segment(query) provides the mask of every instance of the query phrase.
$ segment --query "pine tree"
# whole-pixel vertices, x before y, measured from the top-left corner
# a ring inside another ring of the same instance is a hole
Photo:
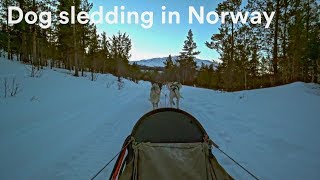
[[[164,74],[166,81],[176,81],[176,71],[177,67],[176,67],[175,63],[174,63],[171,55],[169,55],[164,63],[165,67],[164,68]]]
[[[88,43],[88,59],[89,63],[88,64],[90,68],[91,74],[91,80],[94,81],[95,79],[95,74],[93,73],[96,73],[97,65],[98,61],[97,61],[99,49],[100,49],[99,43],[98,39],[99,37],[97,33],[96,26],[92,26],[92,30],[90,35],[90,39]]]
[[[275,78],[275,74],[277,74],[278,66],[278,52],[273,53],[276,48],[277,52],[279,48],[278,46],[279,46],[278,40],[279,36],[275,36],[275,21],[274,19],[272,23],[271,23],[269,28],[265,28],[265,22],[262,24],[249,24],[247,33],[252,41],[249,43],[255,45],[250,47],[251,55],[252,59],[253,58],[257,55],[263,54],[264,55],[260,57],[265,60],[270,61],[272,64],[273,69],[272,71]],[[275,11],[277,3],[276,0],[248,0],[248,2],[245,8],[245,10],[251,12],[259,10],[259,11],[263,11],[271,13],[271,12]],[[275,44],[275,37],[277,37],[277,41]],[[281,17],[281,15],[274,15],[276,16]],[[277,6],[280,6],[279,2]],[[279,34],[279,30],[277,30],[278,32],[277,33]],[[279,25],[276,26],[279,27]],[[268,56],[269,58],[266,57]]]
[[[310,75],[310,81],[313,82],[320,82],[320,68],[320,62],[319,64],[320,58],[320,18],[319,13],[320,5],[319,1],[313,0],[305,0],[303,4],[303,9],[305,9],[306,10],[302,12],[306,15],[304,15],[305,23],[306,39],[307,43],[305,53],[306,51],[305,59],[304,57],[306,66],[307,66],[305,74]]]
[[[240,64],[246,57],[248,55],[242,52],[245,48],[244,43],[241,42],[243,38],[239,38],[239,34],[241,28],[239,24],[237,25],[233,23],[231,17],[229,16],[225,18],[225,23],[220,25],[219,33],[213,34],[210,41],[205,43],[208,48],[216,50],[220,55],[220,59],[222,62],[219,67],[222,79],[222,83],[221,86],[227,89],[234,89],[241,83],[238,81],[239,77],[243,77],[243,74],[237,74],[240,68],[236,66]],[[219,3],[216,9],[217,12],[230,11],[235,13],[240,10],[241,0],[232,0],[230,1],[226,1]],[[241,66],[240,69],[244,69]]]
[[[78,54],[77,47],[77,43],[78,39],[76,29],[76,24],[78,23],[76,23],[72,25],[72,29],[73,43],[73,51],[75,71],[74,76],[78,77],[79,76],[78,67],[78,63],[77,52]],[[73,0],[73,4],[76,8],[76,0]]]
[[[182,51],[181,53],[180,51],[180,58],[183,59],[190,59],[194,60],[195,56],[200,54],[200,51],[196,51],[197,47],[197,46],[193,39],[193,34],[191,29],[188,31],[187,40],[184,41],[184,45]]]
[[[111,72],[111,67],[110,69],[111,64],[110,57],[110,51],[109,53],[110,44],[108,40],[107,36],[105,32],[104,31],[101,35],[101,38],[100,45],[102,49],[100,50],[103,52],[101,52],[103,60],[103,70],[105,73],[106,69],[106,64],[109,63],[109,66],[107,68],[107,72]]]
[[[4,22],[6,23],[2,25],[3,29],[2,27],[3,34],[2,32],[3,42],[4,43],[6,44],[3,46],[7,52],[7,57],[8,59],[12,59],[11,48],[11,27],[9,26],[8,15],[8,6],[13,5],[13,1],[11,0],[4,0],[0,2],[1,12],[1,16],[2,22]]]
[[[117,35],[113,35],[110,39],[110,58],[115,64],[114,72],[117,76],[121,76],[125,75],[126,70],[128,66],[130,55],[131,57],[130,51],[132,47],[131,42],[131,40],[127,34],[125,33],[118,32],[118,34]]]
[[[110,46],[110,44],[108,40],[107,36],[105,32],[103,32],[101,36],[102,37],[101,42],[101,46],[103,53],[104,57],[107,59],[109,58],[110,54],[109,50]]]
[[[165,69],[172,69],[174,65],[171,54],[170,54],[164,63],[165,67]]]
[[[90,37],[89,37],[92,33],[93,29],[91,24],[87,23],[85,24],[81,24],[77,23],[72,27],[75,28],[75,35],[73,35],[74,44],[73,47],[74,51],[75,69],[75,76],[77,73],[77,69],[81,69],[82,73],[82,77],[83,76],[84,66],[86,60],[86,56],[88,44],[90,40]],[[92,9],[93,3],[89,3],[88,0],[83,0],[77,1],[79,0],[72,2],[75,6],[77,11],[83,11],[88,13]]]
[[[59,54],[58,58],[62,60],[64,67],[64,68],[69,69],[71,70],[70,57],[73,44],[73,37],[71,23],[65,24],[61,24],[59,23],[56,28],[57,28],[57,45],[59,53]],[[69,12],[67,13],[70,14],[70,9],[73,4],[72,0],[59,0],[59,2],[57,8],[57,16],[63,11]]]
[[[200,54],[200,51],[197,51],[197,46],[193,39],[193,34],[191,28],[188,32],[187,38],[184,42],[184,45],[182,50],[180,53],[179,58],[177,61],[179,65],[179,69],[180,73],[179,72],[180,77],[180,81],[183,83],[187,82],[188,83],[193,83],[195,77],[196,71],[196,67],[195,56]]]

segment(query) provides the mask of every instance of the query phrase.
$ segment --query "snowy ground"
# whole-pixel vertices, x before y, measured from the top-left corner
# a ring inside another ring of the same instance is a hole
[[[99,75],[97,81],[93,82],[84,77],[80,78],[72,77],[67,71],[58,69],[53,70],[47,69],[43,70],[41,77],[35,78],[29,77],[27,68],[19,63],[8,61],[2,58],[0,62],[0,180],[25,179],[89,179],[109,160],[118,152],[125,138],[130,132],[135,123],[142,115],[151,110],[151,105],[148,100],[150,83],[141,81],[137,84],[126,80],[122,90],[117,90],[116,79],[110,75]],[[300,82],[279,87],[231,93],[227,93],[191,87],[182,87],[183,98],[181,104],[181,108],[195,116],[199,120],[211,137],[221,148],[262,179],[320,179],[320,164],[318,156],[320,152],[320,130],[319,112],[320,104],[320,85],[301,83]],[[219,161],[235,179],[252,179],[247,174],[219,152],[213,151]],[[3,98],[3,81],[5,77],[10,78],[15,77],[22,91],[14,97]],[[106,179],[113,164],[101,174],[98,179]],[[161,107],[165,106],[165,100],[162,96]]]

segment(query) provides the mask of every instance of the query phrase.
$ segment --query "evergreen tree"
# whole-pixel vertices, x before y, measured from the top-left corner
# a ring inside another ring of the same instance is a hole
[[[188,32],[187,38],[184,42],[184,45],[182,50],[180,53],[179,58],[177,61],[179,65],[179,76],[181,82],[183,83],[187,82],[188,83],[193,83],[196,73],[196,67],[195,56],[200,54],[200,51],[197,51],[197,46],[193,39],[193,34],[191,28]]]
[[[130,51],[132,47],[131,42],[131,40],[127,34],[125,33],[118,32],[118,34],[117,35],[113,35],[110,39],[110,59],[115,63],[115,67],[114,72],[117,76],[120,76],[125,75],[126,70],[128,66],[130,55],[131,57]]]
[[[101,49],[102,52],[101,52],[103,60],[103,71],[105,72],[107,68],[107,72],[111,72],[111,67],[110,69],[111,63],[110,59],[109,61],[110,56],[109,47],[110,49],[110,44],[108,40],[107,36],[105,32],[104,31],[101,35],[101,39],[100,43]],[[109,66],[107,67],[106,66],[107,63],[109,63]]]
[[[172,58],[172,57],[170,54],[164,63],[165,67],[165,69],[172,69],[174,65]]]
[[[76,28],[78,36],[75,37],[78,38],[77,44],[78,64],[82,71],[82,77],[85,66],[85,61],[87,61],[87,53],[88,45],[91,40],[91,36],[93,33],[93,24],[88,23],[86,24],[76,24]],[[80,7],[81,11],[88,12],[92,9],[93,4],[88,2],[87,0],[81,0],[80,5]]]
[[[176,81],[176,68],[177,70],[175,63],[174,63],[171,55],[169,55],[164,63],[165,67],[164,68],[164,74],[166,81]]]
[[[57,41],[58,51],[60,52],[58,58],[62,60],[64,67],[71,70],[71,58],[73,43],[73,27],[72,29],[71,23],[66,24],[62,24],[61,23],[57,24]],[[73,4],[72,0],[59,0],[57,8],[57,16],[63,11],[68,12],[66,13],[71,14],[70,9]]]
[[[210,41],[205,43],[208,48],[216,50],[220,55],[220,59],[222,62],[219,67],[222,79],[221,84],[224,87],[228,89],[235,89],[238,83],[237,79],[244,76],[237,74],[237,68],[239,71],[239,67],[236,66],[240,64],[241,59],[245,59],[247,55],[242,52],[245,48],[244,44],[239,36],[239,35],[243,33],[239,33],[240,25],[238,24],[234,24],[230,16],[225,18],[225,23],[221,24],[219,29],[219,33],[213,34]],[[220,13],[224,11],[230,11],[236,14],[240,9],[241,4],[241,0],[232,0],[230,1],[225,1],[218,4],[216,11]]]
[[[2,0],[4,1],[0,1],[1,14],[2,28],[1,27],[2,32],[1,37],[3,37],[3,39],[1,41],[3,45],[2,45],[4,49],[7,53],[7,57],[8,59],[12,59],[11,46],[11,35],[12,31],[10,30],[13,29],[9,26],[8,17],[8,6],[10,6],[14,5],[13,1],[11,0]]]
[[[97,33],[96,26],[92,26],[92,30],[90,35],[90,39],[88,43],[88,59],[89,63],[88,64],[90,68],[91,74],[91,80],[94,81],[95,79],[95,74],[93,73],[96,73],[98,65],[97,67],[98,60],[97,59],[99,58],[98,53],[100,48],[98,39],[99,37]]]

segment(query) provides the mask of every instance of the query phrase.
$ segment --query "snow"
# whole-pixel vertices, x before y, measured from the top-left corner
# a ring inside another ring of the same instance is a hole
[[[45,68],[38,78],[29,77],[26,66],[14,61],[9,61],[2,58],[0,64],[0,179],[89,179],[105,165],[120,149],[124,140],[130,133],[137,120],[144,114],[151,110],[152,106],[148,100],[150,83],[141,81],[137,84],[124,79],[124,88],[118,91],[116,78],[110,75],[99,75],[96,82],[89,81],[89,77],[73,77],[67,70]],[[222,149],[261,179],[320,179],[320,163],[318,157],[320,152],[319,129],[320,86],[315,84],[298,82],[278,87],[229,93],[192,87],[183,86],[182,93],[181,108],[196,117],[204,127],[213,141],[217,143]],[[230,174],[237,179],[251,179],[250,176],[217,150],[214,150],[214,155]],[[14,97],[3,98],[3,77],[15,77],[22,90]],[[106,179],[113,167],[113,161],[97,179]],[[162,97],[160,106],[164,107],[169,102]]]

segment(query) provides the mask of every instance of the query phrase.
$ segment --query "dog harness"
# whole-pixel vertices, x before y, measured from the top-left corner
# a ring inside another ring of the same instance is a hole
[[[170,89],[174,91],[175,92],[177,90],[179,90],[179,86],[175,84],[172,84],[170,87]]]

